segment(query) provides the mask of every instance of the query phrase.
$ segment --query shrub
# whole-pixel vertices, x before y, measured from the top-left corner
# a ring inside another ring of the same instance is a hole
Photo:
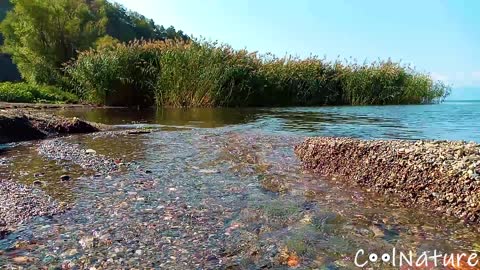
[[[23,83],[2,82],[4,83],[0,83],[0,101],[9,102],[23,102],[27,103],[42,102],[73,103],[78,102],[78,98],[73,94],[63,91],[55,87],[51,86],[36,85]]]

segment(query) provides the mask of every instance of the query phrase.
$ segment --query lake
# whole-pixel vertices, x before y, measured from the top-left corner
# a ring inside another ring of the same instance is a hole
[[[304,136],[343,136],[373,139],[430,139],[480,141],[480,101],[448,101],[442,104],[426,105],[370,106],[304,107],[290,108],[238,109],[229,108],[225,109],[211,108],[191,109],[168,109],[137,111],[121,109],[81,109],[60,111],[59,113],[68,116],[76,116],[90,121],[110,124],[129,125],[134,123],[139,124],[156,124],[164,126],[177,126],[195,128],[214,128],[228,126],[237,126],[237,129],[248,130],[259,130],[266,133],[299,135]]]
[[[304,170],[293,152],[293,147],[306,136],[349,136],[362,138],[463,140],[480,142],[480,102],[448,102],[438,105],[231,109],[171,109],[136,111],[121,109],[64,109],[54,113],[128,127],[160,128],[148,134],[103,133],[70,136],[52,140],[23,143],[7,148],[1,156],[8,164],[0,166],[0,177],[10,177],[28,185],[39,179],[46,184],[41,188],[57,200],[72,204],[71,209],[62,215],[36,218],[0,241],[0,267],[15,264],[13,257],[24,256],[30,258],[31,269],[46,266],[96,268],[234,269],[287,268],[292,261],[301,269],[355,269],[354,258],[359,249],[382,254],[393,249],[419,254],[424,251],[470,252],[479,250],[480,236],[475,227],[424,209],[404,208],[394,196],[387,198],[336,178],[320,177]],[[107,175],[82,168],[82,164],[68,158],[68,152],[83,151],[82,149],[95,149],[98,158],[128,164],[126,169]],[[58,145],[58,159],[47,156],[41,150],[52,145]],[[63,174],[70,174],[74,180],[63,182],[58,179]],[[376,263],[369,265],[378,269],[397,269]]]

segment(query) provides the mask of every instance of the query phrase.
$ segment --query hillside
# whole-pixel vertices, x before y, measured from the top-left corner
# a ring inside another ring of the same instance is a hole
[[[0,82],[3,81],[13,81],[20,80],[20,75],[15,65],[13,64],[10,56],[6,54],[0,53]],[[11,5],[9,1],[5,0],[0,0],[0,21],[2,21],[5,17],[7,12],[11,9]],[[3,37],[1,33],[0,34],[0,46],[3,45]]]

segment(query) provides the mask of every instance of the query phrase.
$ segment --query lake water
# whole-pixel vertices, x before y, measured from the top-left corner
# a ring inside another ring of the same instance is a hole
[[[430,139],[480,141],[480,101],[450,101],[442,104],[428,105],[393,106],[361,106],[276,108],[254,109],[164,109],[158,110],[136,111],[121,109],[85,109],[61,111],[58,113],[69,116],[77,116],[91,121],[112,124],[127,124],[137,123],[198,128],[211,128],[227,126],[235,126],[242,130],[260,130],[267,133],[282,134],[291,134],[305,136],[344,136],[374,139]]]
[[[159,131],[139,135],[117,134],[95,134],[70,136],[54,140],[68,149],[94,149],[97,153],[136,166],[107,176],[82,169],[74,160],[52,161],[37,150],[48,141],[24,143],[5,150],[2,157],[10,164],[0,167],[0,176],[13,178],[27,185],[38,179],[47,183],[41,188],[58,200],[75,204],[66,214],[34,219],[0,241],[0,266],[15,265],[14,257],[28,257],[30,268],[35,269],[47,266],[118,269],[132,268],[193,269],[288,269],[287,262],[298,257],[298,269],[357,269],[353,263],[356,252],[360,249],[381,254],[393,249],[419,254],[424,251],[459,252],[480,252],[478,228],[427,210],[402,207],[394,196],[387,198],[334,178],[321,177],[303,170],[292,149],[307,136],[350,136],[363,138],[480,140],[480,102],[449,102],[441,105],[407,106],[235,109],[173,109],[138,111],[119,109],[88,109],[55,111],[60,114],[79,117],[92,121],[131,127],[160,127]],[[399,269],[386,264],[370,264],[375,269]],[[61,182],[58,177],[63,174],[71,174],[73,181]]]

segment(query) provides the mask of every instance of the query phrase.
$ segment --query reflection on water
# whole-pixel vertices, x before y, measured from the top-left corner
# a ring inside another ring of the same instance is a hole
[[[75,116],[89,121],[107,124],[123,125],[128,124],[139,124],[144,123],[165,125],[166,126],[181,126],[205,128],[211,128],[220,127],[228,125],[245,123],[253,120],[255,116],[254,111],[247,109],[219,108],[204,108],[182,109],[171,108],[165,109],[146,109],[142,110],[115,108],[97,108],[93,109],[87,108],[79,108],[71,109],[67,108],[54,112],[66,116],[72,117]]]
[[[387,106],[312,107],[290,108],[272,108],[244,109],[226,108],[176,109],[166,109],[137,111],[124,109],[72,109],[62,110],[57,113],[69,116],[77,116],[91,121],[109,124],[130,124],[141,123],[158,124],[168,126],[183,126],[188,127],[211,128],[233,125],[237,125],[239,130],[258,129],[268,133],[286,133],[307,136],[344,136],[364,138],[407,139],[438,139],[476,141],[480,143],[480,102],[471,102],[447,102],[443,104],[431,105]]]

